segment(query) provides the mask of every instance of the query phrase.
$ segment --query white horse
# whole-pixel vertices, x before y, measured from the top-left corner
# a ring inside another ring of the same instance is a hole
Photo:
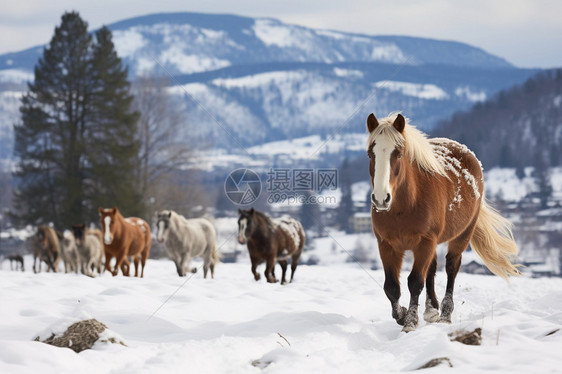
[[[93,268],[97,270],[98,274],[102,274],[102,268],[104,257],[103,245],[101,239],[102,235],[99,229],[88,229],[84,224],[72,225],[76,245],[80,259],[81,269],[81,273],[94,278],[95,274]]]
[[[197,272],[197,268],[189,269],[191,257],[202,257],[204,261],[204,275],[205,279],[209,268],[211,272],[211,278],[214,278],[214,267],[220,260],[220,256],[217,249],[216,238],[216,231],[214,227],[208,220],[200,218],[196,219],[188,219],[171,210],[164,210],[158,213],[157,228],[157,242],[165,244],[166,250],[170,258],[174,261],[179,276],[185,276],[188,271]]]
[[[66,230],[63,235],[63,238],[61,242],[61,246],[62,258],[64,262],[65,271],[66,273],[73,272],[78,273],[79,269],[79,256],[78,251],[76,246],[74,234],[70,231]]]

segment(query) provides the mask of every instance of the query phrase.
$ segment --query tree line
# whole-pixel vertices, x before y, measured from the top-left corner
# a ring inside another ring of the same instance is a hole
[[[133,83],[128,80],[128,69],[117,54],[110,30],[105,26],[92,33],[88,32],[88,25],[77,12],[66,12],[34,69],[35,80],[28,84],[28,90],[21,100],[21,120],[14,125],[15,142],[14,152],[18,161],[14,175],[18,185],[13,194],[13,208],[10,212],[11,219],[17,223],[35,225],[49,222],[60,228],[83,222],[90,222],[98,207],[118,206],[127,215],[145,217],[164,187],[159,181],[169,180],[190,155],[187,145],[176,142],[177,130],[187,122],[182,113],[175,109],[165,91],[167,83],[164,79],[142,78]]]
[[[550,168],[560,166],[562,161],[560,155],[562,151],[562,75],[562,69],[553,69],[539,72],[524,83],[501,92],[487,101],[474,105],[469,111],[457,113],[442,123],[434,130],[432,135],[450,137],[464,143],[477,154],[485,168],[490,168],[495,166],[515,168],[520,179],[525,176],[524,167],[533,167],[533,177],[537,180],[538,192],[542,208],[546,207],[552,193],[550,177]]]

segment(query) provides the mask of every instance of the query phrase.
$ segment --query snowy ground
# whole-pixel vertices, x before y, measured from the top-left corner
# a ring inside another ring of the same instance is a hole
[[[447,356],[457,372],[553,373],[562,371],[562,279],[512,279],[509,285],[498,277],[458,274],[452,325],[421,323],[415,332],[404,334],[390,316],[390,307],[381,287],[385,279],[382,271],[365,270],[354,264],[325,266],[298,266],[294,283],[284,286],[253,281],[249,263],[221,264],[217,267],[215,280],[203,279],[201,271],[191,278],[179,278],[169,260],[148,260],[144,278],[111,277],[108,273],[94,279],[79,275],[9,271],[9,262],[2,263],[0,273],[0,373],[287,373],[378,373],[414,370],[434,358]],[[96,318],[121,337],[128,346],[97,344],[93,349],[77,354],[66,348],[59,348],[32,341],[35,336],[49,337],[51,330],[60,331],[71,323],[86,318]],[[471,331],[478,327],[482,328],[482,346],[470,346],[448,340],[448,333],[461,329]],[[443,295],[446,280],[443,272],[439,272],[436,281],[438,294]],[[449,372],[449,366],[440,366],[427,372]],[[31,258],[26,256],[26,268],[31,270]],[[405,287],[407,274],[403,272],[402,282]]]

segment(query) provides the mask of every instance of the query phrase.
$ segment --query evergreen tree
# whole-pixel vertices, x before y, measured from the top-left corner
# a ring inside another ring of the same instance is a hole
[[[111,206],[118,205],[125,215],[143,215],[145,208],[138,190],[139,177],[139,157],[140,143],[137,137],[137,121],[140,115],[130,109],[134,98],[130,92],[130,84],[127,79],[128,69],[124,67],[115,50],[110,30],[104,26],[95,33],[96,42],[93,47],[92,58],[92,75],[94,90],[91,97],[90,130],[90,144],[87,155],[91,165],[91,179],[90,200],[92,204],[91,209],[96,209],[98,205],[105,206]]]
[[[19,218],[21,223],[32,224],[51,222],[61,229],[75,223],[91,221],[98,205],[112,197],[107,203],[129,208],[138,196],[134,196],[134,165],[135,152],[139,149],[130,143],[134,137],[136,114],[130,112],[131,97],[128,92],[127,70],[123,68],[114,50],[109,31],[104,28],[97,33],[95,42],[87,31],[87,23],[75,12],[63,14],[60,26],[56,27],[54,35],[35,68],[35,81],[29,84],[29,92],[22,97],[21,114],[21,123],[14,125],[15,139],[15,154],[19,159],[16,175],[20,184],[14,194],[14,218]],[[120,195],[104,195],[105,190],[119,189]],[[99,160],[108,160],[110,165]]]
[[[20,109],[22,123],[14,126],[15,136],[15,153],[20,159],[16,176],[20,178],[19,188],[14,194],[14,207],[20,218],[26,223],[52,222],[59,225],[63,224],[63,215],[75,222],[81,215],[81,196],[78,164],[81,160],[80,154],[83,147],[83,133],[87,109],[85,100],[90,86],[88,55],[91,43],[91,37],[87,32],[87,24],[75,13],[67,13],[63,15],[61,25],[55,29],[55,34],[35,68],[35,81],[29,84],[29,91],[23,97]]]

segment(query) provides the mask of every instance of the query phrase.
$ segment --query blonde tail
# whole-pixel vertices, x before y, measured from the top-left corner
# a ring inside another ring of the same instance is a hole
[[[517,255],[518,251],[511,228],[511,223],[505,218],[501,216],[497,210],[490,206],[483,200],[473,236],[470,243],[472,248],[480,257],[491,272],[505,279],[510,275],[514,276],[521,275],[517,268],[522,265],[513,264],[512,261]]]
[[[218,250],[216,243],[214,243],[211,254],[210,262],[213,264],[215,264],[219,263],[222,258],[222,255]]]

